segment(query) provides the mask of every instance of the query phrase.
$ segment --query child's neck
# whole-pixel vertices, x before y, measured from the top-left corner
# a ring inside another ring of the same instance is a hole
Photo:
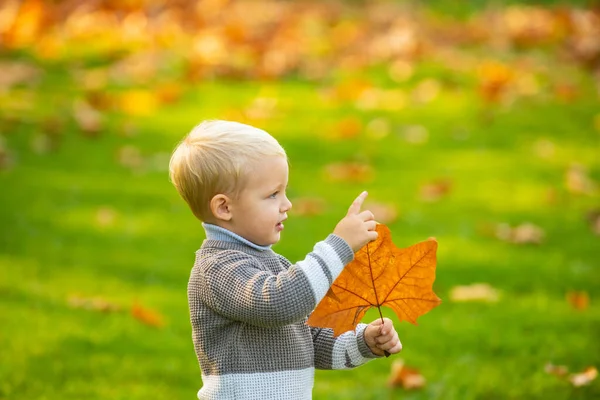
[[[257,250],[262,251],[268,250],[272,247],[270,245],[266,246],[262,246],[258,245],[227,229],[214,224],[206,223],[201,223],[205,231],[207,239],[224,241],[228,242],[241,243],[245,244]]]

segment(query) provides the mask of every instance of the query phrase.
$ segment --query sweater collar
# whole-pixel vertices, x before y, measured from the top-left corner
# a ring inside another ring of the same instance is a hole
[[[205,223],[201,223],[204,229],[206,234],[206,239],[211,240],[215,240],[247,245],[258,251],[265,251],[271,249],[271,245],[265,246],[261,246],[254,243],[231,231],[213,224]]]

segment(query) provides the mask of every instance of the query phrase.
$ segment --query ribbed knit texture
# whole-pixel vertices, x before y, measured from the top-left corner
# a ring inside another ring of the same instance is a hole
[[[198,399],[311,399],[314,379],[314,369],[343,369],[356,367],[377,356],[372,353],[364,341],[365,324],[359,324],[355,332],[347,332],[334,339],[331,329],[312,328],[306,325],[307,316],[324,296],[345,265],[353,259],[353,252],[345,241],[336,235],[329,235],[325,241],[319,242],[304,260],[293,265],[285,258],[269,249],[256,249],[241,241],[206,239],[196,254],[196,261],[192,270],[188,286],[188,296],[194,343],[202,374],[203,386],[198,393]]]

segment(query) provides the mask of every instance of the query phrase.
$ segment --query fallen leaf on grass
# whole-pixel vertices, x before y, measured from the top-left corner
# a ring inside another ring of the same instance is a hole
[[[133,121],[129,120],[124,120],[120,125],[116,133],[124,137],[128,137],[129,138],[138,135],[139,131],[138,127]]]
[[[62,134],[64,133],[64,125],[62,120],[57,117],[48,117],[40,121],[40,125],[41,131],[32,137],[31,142],[31,147],[34,152],[38,154],[46,154],[57,150],[60,146],[62,138]]]
[[[81,130],[86,136],[93,137],[97,136],[99,134],[103,124],[103,115],[86,101],[78,98],[73,104],[73,116],[77,124]]]
[[[158,152],[148,157],[146,161],[146,171],[150,171],[167,172],[169,167],[169,162],[171,155],[166,152]]]
[[[357,137],[361,132],[363,128],[361,120],[355,117],[349,117],[341,120],[337,123],[332,131],[330,136],[334,138],[345,139],[352,139]]]
[[[370,121],[369,121],[365,129],[367,136],[371,139],[376,140],[380,140],[388,136],[391,130],[391,124],[387,119],[383,118],[376,118]]]
[[[181,97],[184,91],[183,85],[175,82],[171,82],[160,85],[156,88],[158,98],[161,104],[172,104],[178,101]]]
[[[116,83],[123,86],[143,85],[157,80],[157,73],[160,67],[160,62],[161,58],[158,54],[151,51],[146,51],[140,46],[138,50],[127,55],[123,58],[113,63],[107,70],[107,78]],[[126,18],[131,22],[137,21],[142,22],[138,17],[146,18],[139,14],[133,13]]]
[[[544,368],[544,369],[546,373],[560,377],[564,377],[566,376],[568,372],[568,368],[566,366],[562,365],[555,365],[551,363],[547,363]]]
[[[550,363],[547,363],[544,369],[547,373],[555,376],[561,379],[566,379],[569,383],[575,387],[579,387],[588,385],[597,378],[598,374],[597,368],[593,366],[589,366],[581,372],[577,373],[568,374],[568,369],[566,366],[562,365],[557,366]]]
[[[573,84],[563,82],[555,85],[554,88],[554,94],[557,99],[567,103],[570,103],[575,101],[579,95],[579,91],[577,87]]]
[[[517,5],[513,5],[506,8],[503,12],[502,17],[504,24],[505,33],[513,43],[520,47],[533,46],[549,42],[557,37],[559,33],[556,19],[552,11],[539,7]]]
[[[76,70],[72,73],[78,85],[86,91],[104,91],[109,81],[109,70],[105,67],[98,67],[84,70]]]
[[[10,168],[14,165],[14,158],[9,150],[6,146],[5,144],[5,140],[3,136],[0,136],[0,170],[6,170]]]
[[[70,307],[75,308],[95,311],[106,312],[111,312],[120,311],[120,306],[99,297],[90,298],[77,295],[71,295],[68,299],[68,303]]]
[[[373,170],[370,165],[354,162],[348,163],[336,163],[330,164],[325,167],[325,173],[328,178],[333,181],[341,181],[358,182],[362,183],[370,181],[373,175]]]
[[[96,223],[101,227],[106,227],[110,226],[114,224],[117,218],[117,212],[113,208],[106,206],[98,208],[96,212]]]
[[[480,301],[485,302],[497,302],[499,299],[499,291],[486,283],[477,283],[470,285],[453,287],[450,292],[449,296],[451,301],[458,302]]]
[[[402,138],[408,143],[420,145],[421,144],[425,144],[429,139],[429,134],[428,129],[421,125],[410,125],[405,127],[401,133]]]
[[[31,142],[31,148],[35,154],[46,154],[56,149],[52,140],[50,136],[40,133],[32,137]]]
[[[424,387],[426,383],[425,379],[418,370],[406,367],[403,360],[400,359],[393,362],[390,375],[388,381],[388,386],[395,387],[401,387],[408,390],[420,389]]]
[[[452,186],[452,182],[448,179],[439,179],[423,185],[420,189],[420,197],[422,201],[429,202],[434,202],[439,200],[450,193]]]
[[[540,86],[539,82],[537,78],[534,74],[521,71],[521,74],[517,76],[515,84],[515,89],[516,93],[520,96],[534,96],[540,93]]]
[[[587,217],[590,227],[592,231],[595,235],[600,236],[600,209],[595,209],[597,210],[593,210],[588,213]]]
[[[293,213],[299,216],[315,216],[323,214],[325,207],[325,200],[321,198],[313,197],[306,197],[302,198],[297,198],[292,201],[293,205]]]
[[[65,122],[60,116],[49,116],[42,119],[41,123],[41,127],[43,132],[48,135],[54,140],[59,141],[63,135],[65,130],[64,128]]]
[[[541,158],[548,159],[552,158],[555,154],[556,150],[556,145],[551,141],[547,139],[543,138],[536,141],[533,146],[533,149],[536,155]]]
[[[569,380],[573,386],[578,387],[584,386],[589,384],[597,378],[598,372],[595,367],[590,366],[586,368],[583,372],[571,374],[569,377]]]
[[[334,88],[334,93],[336,98],[340,101],[353,101],[358,99],[366,90],[370,90],[372,88],[371,85],[368,81],[360,79],[354,80],[351,79],[343,81]]]
[[[164,320],[161,314],[155,311],[148,308],[142,306],[137,302],[132,305],[131,311],[131,315],[136,319],[145,324],[150,326],[159,328],[164,326]]]
[[[19,84],[30,84],[37,81],[42,74],[40,70],[36,67],[27,63],[14,61],[9,62],[0,62],[0,91],[6,91]]]
[[[114,104],[114,100],[113,96],[106,91],[98,90],[89,90],[84,93],[85,100],[89,106],[99,112],[112,110]]]
[[[368,88],[363,90],[360,96],[355,100],[355,106],[357,109],[365,111],[370,110],[378,110],[394,112],[400,111],[406,107],[408,101],[405,92],[400,89],[390,89]]]
[[[418,103],[428,103],[434,100],[439,94],[441,90],[441,86],[440,82],[432,78],[428,78],[419,83],[415,88],[412,93],[412,98]]]
[[[251,120],[263,120],[268,119],[273,117],[275,113],[277,105],[279,101],[277,97],[264,97],[260,96],[255,98],[252,102],[244,111],[245,117]]]
[[[507,91],[513,83],[515,73],[510,67],[497,61],[487,60],[482,63],[479,67],[479,90],[484,100],[489,103],[496,103],[503,99]]]
[[[578,194],[591,195],[596,190],[597,186],[595,182],[589,177],[587,170],[582,164],[575,163],[570,166],[565,175],[565,186],[571,193]]]
[[[574,309],[582,311],[588,308],[590,301],[588,293],[584,291],[571,291],[566,294],[566,298],[568,302]]]
[[[596,9],[590,8],[589,10],[581,9],[573,9],[570,13],[570,28],[572,28],[572,34],[569,49],[570,52],[581,64],[590,66],[597,61],[600,54],[600,15]]]
[[[545,233],[540,227],[530,223],[527,223],[516,226],[513,230],[512,235],[512,239],[513,243],[521,244],[532,243],[541,243],[544,237]]]
[[[513,228],[512,229],[508,223],[497,224],[495,233],[497,238],[503,241],[516,244],[541,244],[545,236],[545,233],[543,229],[531,223],[523,223]]]
[[[406,320],[416,325],[417,318],[439,305],[441,301],[433,291],[432,287],[435,277],[437,241],[430,239],[404,249],[397,248],[391,240],[391,233],[388,227],[379,223],[376,228],[379,235],[377,239],[361,248],[355,255],[355,259],[345,267],[343,271],[333,283],[327,296],[322,299],[308,319],[308,324],[312,326],[332,328],[336,336],[350,330],[354,330],[368,309],[376,306],[381,313],[381,306],[391,307],[400,321]]]
[[[117,153],[117,159],[120,165],[133,169],[137,169],[143,166],[144,162],[144,158],[142,157],[141,152],[137,147],[131,145],[127,145],[120,148]]]

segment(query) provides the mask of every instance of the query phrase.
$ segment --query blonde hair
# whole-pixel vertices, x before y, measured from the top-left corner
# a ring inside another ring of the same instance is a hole
[[[287,158],[286,153],[276,139],[263,130],[242,123],[218,120],[212,120],[203,122],[195,127],[176,147],[170,160],[169,169],[170,179],[181,196],[187,203],[196,217],[203,221],[211,217],[210,202],[215,195],[221,193],[236,197],[243,189],[249,166],[268,156],[282,156]]]

